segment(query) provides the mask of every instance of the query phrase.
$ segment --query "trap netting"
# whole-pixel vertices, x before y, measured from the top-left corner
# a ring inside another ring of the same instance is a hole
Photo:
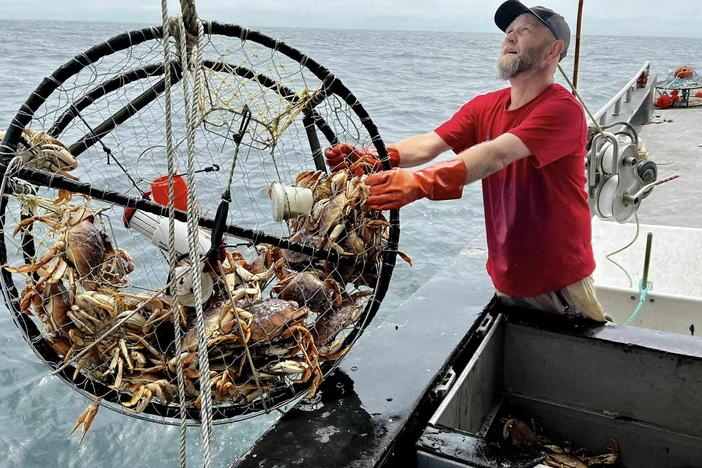
[[[199,218],[199,259],[188,256],[184,210],[174,212],[178,268],[170,272],[168,250],[167,174],[165,104],[166,81],[161,27],[123,33],[76,56],[44,80],[21,108],[2,139],[3,182],[0,241],[4,298],[25,338],[40,357],[77,390],[101,399],[101,403],[123,412],[162,420],[179,416],[177,368],[182,365],[187,417],[200,420],[202,374],[198,362],[198,338],[206,340],[214,419],[242,418],[271,409],[305,392],[311,395],[372,319],[386,291],[395,260],[400,225],[396,210],[387,217],[366,207],[361,166],[329,174],[321,150],[337,142],[375,148],[388,169],[387,153],[375,126],[353,94],[325,68],[282,42],[238,26],[205,22],[202,66],[192,71],[204,84],[195,101],[197,118],[194,130],[195,179],[189,186],[181,175],[187,171],[186,107],[180,42],[172,39],[170,69],[176,208],[194,211]],[[270,192],[287,187],[305,188],[312,198],[309,210],[273,219]],[[194,270],[201,272],[205,335],[199,337],[195,326],[195,300],[185,281]],[[227,190],[231,189],[223,226],[217,211]],[[224,243],[214,245],[212,231],[216,226],[224,232]],[[194,206],[181,197],[187,189],[198,194]]]

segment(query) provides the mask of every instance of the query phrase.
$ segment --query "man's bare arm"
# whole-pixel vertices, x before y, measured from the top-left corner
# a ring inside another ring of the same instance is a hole
[[[467,169],[466,180],[466,184],[482,179],[492,174],[501,170],[516,160],[526,157],[532,154],[528,147],[524,144],[520,138],[510,133],[505,133],[493,140],[484,142],[473,146],[459,153],[458,157],[463,159]]]
[[[399,142],[390,145],[398,150],[400,157],[400,167],[412,167],[420,165],[429,161],[435,158],[440,154],[452,148],[438,135],[432,131],[428,133],[413,136]]]
[[[494,140],[476,145],[462,152],[456,157],[416,170],[399,169],[371,174],[367,177],[365,182],[370,188],[371,196],[367,199],[370,207],[376,210],[397,209],[420,198],[428,198],[434,200],[444,200],[460,198],[464,185],[481,179],[501,170],[516,160],[528,156],[531,152],[520,138],[507,132]],[[424,136],[425,141],[434,142],[425,153],[418,151],[411,153],[413,163],[420,163],[429,155],[447,146],[438,143],[434,137]],[[401,152],[401,163],[405,163],[404,156]],[[437,134],[436,138],[441,139]]]

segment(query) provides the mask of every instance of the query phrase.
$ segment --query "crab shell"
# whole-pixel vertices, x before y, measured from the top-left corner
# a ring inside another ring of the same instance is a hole
[[[226,303],[219,303],[205,313],[204,320],[204,325],[206,340],[210,339],[217,336],[227,335],[236,330],[235,314],[233,308]],[[193,326],[182,339],[181,348],[184,351],[193,351],[197,350],[198,344],[198,334],[197,327]]]
[[[527,423],[517,419],[509,419],[504,422],[503,431],[503,438],[515,446],[529,446],[534,445],[537,441],[536,433],[534,428],[529,426]]]
[[[278,250],[276,250],[272,253],[271,262],[276,261],[276,257],[283,258],[288,267],[295,269],[301,269],[310,264],[312,260],[310,256],[285,249],[273,248]],[[288,238],[291,242],[297,242],[317,249],[321,248],[325,241],[324,237],[313,236],[303,231],[298,231]]]
[[[87,289],[96,289],[94,282],[90,280],[100,269],[105,259],[107,253],[112,250],[111,246],[105,239],[104,235],[93,223],[91,219],[85,219],[76,225],[69,228],[66,233],[66,244],[65,251],[66,259],[71,263],[78,273],[81,279],[87,279],[84,285]]]
[[[365,306],[365,302],[363,297],[347,298],[338,309],[332,310],[325,313],[319,317],[315,324],[313,333],[316,345],[321,346],[330,343],[340,331],[348,326],[359,318]]]
[[[335,281],[330,279],[323,281],[315,274],[308,271],[298,273],[292,272],[278,283],[274,289],[278,294],[280,299],[291,301],[305,305],[313,312],[318,313],[322,313],[330,309],[331,306],[340,303],[339,291],[341,288]]]
[[[71,302],[69,294],[62,282],[50,283],[46,287],[45,292],[49,298],[44,303],[44,308],[57,328],[58,329],[62,329],[71,322],[67,315],[71,307]]]
[[[286,328],[305,319],[309,313],[308,307],[299,307],[296,302],[279,299],[267,299],[253,304],[250,311],[253,315],[253,319],[250,330],[251,334],[250,338],[251,342],[256,342],[264,340],[270,340],[278,336]]]

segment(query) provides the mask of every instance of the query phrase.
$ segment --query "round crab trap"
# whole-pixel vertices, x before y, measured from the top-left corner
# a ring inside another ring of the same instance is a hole
[[[302,395],[312,395],[374,317],[388,287],[397,252],[399,219],[397,211],[382,213],[369,210],[358,166],[330,173],[324,163],[323,148],[339,143],[375,148],[386,170],[390,168],[386,150],[375,125],[354,95],[326,68],[283,42],[236,25],[196,21],[194,34],[187,33],[183,23],[170,20],[164,40],[164,28],[152,27],[118,35],[75,56],[41,82],[16,115],[2,138],[2,187],[0,253],[4,299],[19,329],[36,354],[72,387],[115,411],[160,422],[200,421],[206,408],[216,422],[241,419],[268,411]]]
[[[660,108],[698,106],[702,105],[702,77],[690,66],[685,65],[678,68],[664,79],[657,82],[655,88],[656,92],[654,97],[656,105]]]

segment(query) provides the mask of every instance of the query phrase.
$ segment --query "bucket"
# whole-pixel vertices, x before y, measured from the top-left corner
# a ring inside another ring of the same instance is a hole
[[[270,195],[272,204],[273,220],[278,221],[287,220],[310,212],[314,203],[312,190],[308,188],[289,186],[284,186],[278,182],[274,182],[270,188]]]
[[[155,202],[163,206],[168,206],[168,176],[160,176],[151,183],[151,196]],[[187,205],[188,189],[185,181],[182,176],[176,175],[174,178],[174,208],[181,211],[187,211]]]

